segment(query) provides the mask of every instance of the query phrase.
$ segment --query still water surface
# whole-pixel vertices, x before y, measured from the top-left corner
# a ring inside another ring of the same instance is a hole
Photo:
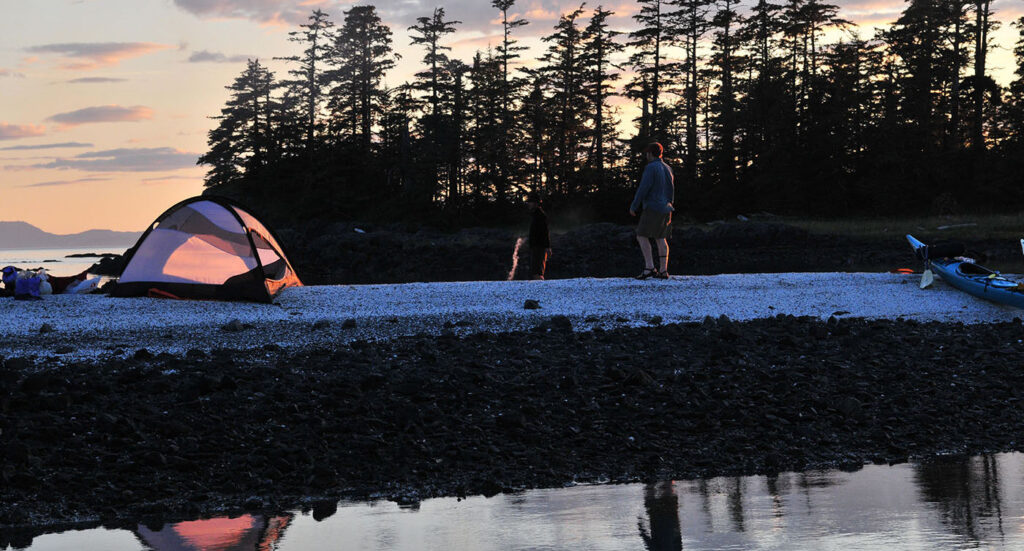
[[[1000,454],[893,466],[868,466],[856,472],[822,471],[763,476],[621,485],[581,486],[483,498],[426,500],[414,508],[401,508],[390,502],[340,502],[336,510],[294,511],[271,517],[247,515],[125,530],[95,529],[37,536],[28,550],[280,551],[353,549],[445,550],[572,549],[613,550],[633,549],[666,550],[841,550],[1024,549],[1024,454]]]
[[[67,276],[76,275],[101,260],[97,257],[75,258],[68,258],[67,255],[77,254],[108,253],[122,254],[124,250],[116,248],[64,248],[62,249],[24,249],[10,250],[0,249],[0,267],[11,265],[24,269],[44,268],[54,276]]]

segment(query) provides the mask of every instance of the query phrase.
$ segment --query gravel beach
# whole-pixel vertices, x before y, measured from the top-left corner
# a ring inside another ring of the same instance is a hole
[[[273,305],[206,303],[98,297],[52,297],[33,303],[0,302],[6,319],[21,319],[19,327],[7,326],[0,379],[0,448],[3,452],[0,545],[20,545],[57,526],[152,524],[225,512],[329,505],[339,497],[382,496],[409,504],[431,496],[483,494],[585,482],[645,480],[773,472],[823,467],[857,468],[867,462],[897,462],[940,454],[1024,450],[1024,371],[1020,371],[1024,334],[1019,311],[980,301],[940,284],[921,292],[913,274],[750,274],[679,278],[669,281],[581,280],[313,287],[289,290]],[[522,309],[526,299],[538,300],[539,310]]]
[[[9,322],[0,325],[0,356],[41,356],[63,361],[130,356],[142,347],[152,353],[184,354],[191,350],[277,348],[292,350],[424,334],[524,331],[563,315],[577,329],[645,326],[657,315],[662,323],[685,322],[724,315],[736,321],[770,318],[781,314],[819,318],[844,317],[973,323],[1008,321],[1021,314],[1019,310],[979,300],[938,282],[929,290],[918,290],[919,275],[864,273],[792,273],[788,274],[732,274],[713,276],[675,276],[669,281],[638,281],[627,278],[468,282],[316,286],[286,289],[271,305],[260,304],[64,295],[51,296],[39,301],[0,300],[0,316]],[[526,300],[536,300],[538,309],[524,309]]]

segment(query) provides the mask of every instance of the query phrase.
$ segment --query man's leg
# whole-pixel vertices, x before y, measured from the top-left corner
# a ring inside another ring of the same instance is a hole
[[[544,275],[546,269],[547,253],[546,249],[531,249],[531,279],[536,280],[541,280],[545,279]]]
[[[637,235],[637,239],[639,243],[644,259],[645,265],[645,269],[649,270],[653,270],[655,266],[652,255],[652,250],[649,238],[643,236]]]
[[[667,272],[668,257],[669,251],[667,240],[666,238],[655,239],[659,256],[659,271],[663,273]]]

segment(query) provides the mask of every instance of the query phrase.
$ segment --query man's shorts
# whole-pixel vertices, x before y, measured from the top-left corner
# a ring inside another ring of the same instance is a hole
[[[657,239],[668,238],[671,233],[671,212],[665,213],[661,213],[650,210],[643,210],[640,216],[636,232],[638,236]]]

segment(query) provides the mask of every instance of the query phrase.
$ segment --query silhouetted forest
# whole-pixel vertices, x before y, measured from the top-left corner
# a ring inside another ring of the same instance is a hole
[[[911,0],[895,23],[868,36],[839,16],[839,7],[816,0],[740,3],[735,0],[641,0],[631,29],[613,29],[608,22],[612,12],[583,5],[564,15],[543,39],[546,49],[531,60],[516,36],[529,22],[516,16],[515,0],[491,0],[502,31],[498,44],[465,60],[450,58],[448,42],[461,23],[439,7],[406,30],[385,26],[373,5],[352,6],[337,23],[318,9],[289,38],[301,46],[301,54],[288,58],[289,73],[277,76],[254,58],[229,87],[231,95],[208,138],[209,150],[198,161],[210,167],[206,183],[213,191],[240,197],[275,219],[345,219],[429,222],[454,225],[502,223],[522,217],[519,204],[525,191],[540,191],[559,212],[590,220],[622,220],[642,166],[640,147],[654,140],[663,143],[676,175],[677,210],[699,220],[743,211],[809,215],[930,213],[1016,209],[1024,204],[1024,18],[1017,20],[1016,72],[1008,88],[998,85],[987,62],[998,23],[988,0]],[[396,63],[395,40],[417,46],[423,61],[412,81],[388,88],[383,82]],[[618,94],[637,106],[638,116],[625,122],[612,100]]]

